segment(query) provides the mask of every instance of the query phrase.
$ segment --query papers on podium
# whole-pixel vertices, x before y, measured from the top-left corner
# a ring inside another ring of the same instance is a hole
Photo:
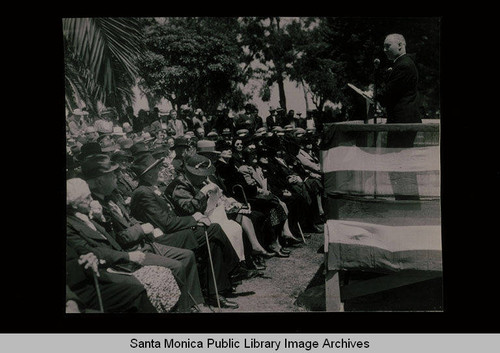
[[[374,104],[373,98],[366,93],[368,92],[363,91],[352,84],[350,83],[346,84],[356,92],[359,94],[369,102],[369,103]]]

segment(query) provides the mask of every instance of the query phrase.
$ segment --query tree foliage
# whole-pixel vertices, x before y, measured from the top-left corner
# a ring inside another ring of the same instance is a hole
[[[439,70],[440,18],[384,18],[314,17],[310,18],[248,17],[237,18],[229,17],[189,17],[185,18],[81,18],[63,19],[64,42],[66,103],[70,110],[82,100],[91,112],[95,112],[98,100],[121,111],[124,105],[131,105],[133,101],[133,88],[137,79],[150,104],[155,104],[165,97],[176,109],[186,103],[210,112],[222,105],[238,111],[252,98],[241,89],[251,78],[261,80],[264,86],[258,91],[264,101],[269,101],[271,86],[278,84],[281,108],[286,109],[285,79],[305,84],[318,110],[322,110],[326,101],[339,102],[349,106],[355,93],[346,86],[348,82],[365,89],[373,80],[373,58],[381,58],[381,69],[389,65],[382,50],[383,40],[388,33],[402,33],[407,41],[407,52],[416,54],[420,78],[419,90],[424,95],[424,104],[430,111],[439,109]]]
[[[310,47],[311,53],[317,60],[326,59],[332,60],[331,69],[336,79],[337,98],[349,104],[353,94],[347,86],[348,82],[364,88],[373,82],[374,59],[378,58],[382,61],[381,70],[386,69],[390,65],[383,52],[383,42],[386,35],[393,33],[400,33],[405,37],[407,44],[407,53],[416,53],[416,63],[420,74],[419,89],[424,98],[424,106],[431,110],[439,108],[439,66],[440,22],[439,18],[343,18],[322,18],[318,29],[320,36],[318,43],[318,51],[315,46]]]
[[[247,61],[257,60],[264,68],[257,71],[263,79],[263,83],[266,87],[261,90],[261,97],[264,99],[270,98],[268,94],[271,86],[277,84],[278,86],[280,106],[286,110],[286,99],[284,87],[284,80],[289,77],[293,69],[292,65],[296,59],[297,53],[297,46],[300,46],[306,38],[302,31],[300,21],[295,18],[263,17],[242,17],[241,21],[243,25],[242,36],[242,43],[248,50]]]
[[[201,108],[205,111],[214,111],[222,102],[229,102],[235,105],[243,104],[244,98],[237,84],[245,81],[240,65],[242,50],[237,40],[238,26],[236,19],[230,18],[169,18],[164,21],[149,21],[144,27],[146,52],[138,59],[137,64],[141,79],[139,85],[143,91],[158,98],[166,98],[176,109],[185,104]]]

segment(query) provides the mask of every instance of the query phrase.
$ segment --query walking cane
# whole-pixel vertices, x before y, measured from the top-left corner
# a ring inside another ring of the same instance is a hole
[[[204,226],[204,230],[207,244],[208,255],[212,273],[215,290],[216,299],[217,301],[217,305],[220,311],[221,309],[218,291],[217,286],[214,269],[213,262],[211,254],[211,249],[210,251],[208,232],[207,234],[206,226]]]
[[[302,237],[304,244],[307,244],[302,230],[299,222],[297,222],[298,227]]]
[[[249,204],[243,187],[239,184],[235,184],[234,186],[233,184],[232,190],[234,195],[235,191],[234,188],[238,186],[239,187],[240,187],[242,193],[244,198],[246,207],[249,208]]]
[[[102,301],[101,294],[99,286],[97,277],[95,272],[93,271],[92,270],[93,280],[94,278],[94,283],[96,290],[99,304],[100,310],[103,314],[104,312],[103,303]]]

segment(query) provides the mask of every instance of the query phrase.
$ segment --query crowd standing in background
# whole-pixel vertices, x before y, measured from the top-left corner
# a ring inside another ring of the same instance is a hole
[[[106,312],[196,312],[217,306],[236,309],[239,305],[230,299],[237,295],[237,286],[246,279],[265,275],[267,258],[275,257],[284,258],[293,256],[293,248],[300,246],[311,233],[320,233],[324,220],[322,175],[319,165],[319,134],[325,121],[312,110],[303,115],[280,108],[270,109],[268,117],[260,117],[255,106],[247,103],[244,113],[233,115],[225,108],[210,114],[185,106],[180,109],[163,112],[156,108],[148,112],[141,109],[136,116],[130,106],[122,117],[113,109],[105,109],[95,118],[84,109],[76,109],[69,114],[66,127],[67,149],[67,312],[102,310]],[[94,275],[100,289],[92,285]]]

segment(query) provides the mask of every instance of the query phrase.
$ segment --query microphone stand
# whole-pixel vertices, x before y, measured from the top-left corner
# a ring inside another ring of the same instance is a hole
[[[374,116],[374,124],[377,124],[377,99],[376,101],[377,95],[377,85],[378,87],[377,80],[377,74],[379,63],[380,62],[375,62],[374,65],[373,75],[374,75],[373,97],[374,111],[373,118]]]

